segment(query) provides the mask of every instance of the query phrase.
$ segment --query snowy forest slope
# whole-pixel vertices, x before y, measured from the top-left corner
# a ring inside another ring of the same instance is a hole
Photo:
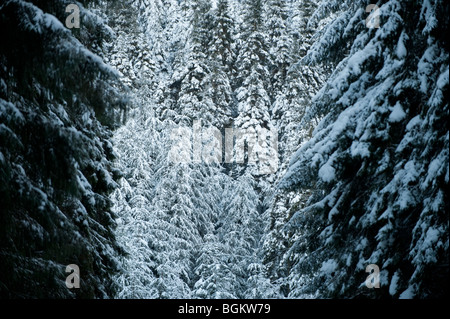
[[[178,188],[184,183],[170,174],[170,182],[156,173],[176,194],[202,194],[201,202],[196,202],[197,196],[187,196],[183,227],[192,222],[197,236],[190,238],[186,254],[172,269],[152,259],[151,277],[141,271],[141,276],[154,279],[153,287],[162,287],[169,269],[183,288],[172,295],[153,289],[152,298],[173,296],[217,298],[226,297],[427,297],[444,295],[448,271],[435,271],[448,267],[448,204],[444,190],[448,182],[448,132],[447,121],[448,55],[442,35],[448,23],[444,19],[449,6],[440,1],[424,3],[388,1],[379,7],[379,28],[369,28],[366,23],[366,3],[351,1],[232,1],[152,2],[140,1],[138,7],[141,19],[150,23],[144,29],[151,45],[160,49],[153,58],[155,66],[163,61],[160,72],[156,66],[154,78],[160,82],[148,109],[160,120],[173,122],[157,125],[172,130],[181,124],[192,128],[184,132],[183,145],[190,145],[189,133],[196,134],[195,121],[201,119],[203,125],[246,127],[258,132],[262,127],[275,128],[279,134],[279,171],[269,176],[259,176],[252,165],[222,165],[222,172],[213,164],[214,176],[199,174],[207,165],[184,164],[183,174],[196,177],[201,185],[206,178],[214,187],[196,192],[197,185],[191,177],[184,192]],[[238,242],[229,242],[219,235],[224,217],[229,224],[234,218],[253,228],[249,241],[260,241],[256,247],[243,252],[254,255],[243,264],[236,255]],[[220,204],[229,196],[226,185],[243,182],[243,178],[249,181],[244,192],[236,195],[243,203],[234,210]],[[365,269],[368,264],[377,264],[381,270],[381,290],[362,289],[367,275]],[[156,186],[145,187],[147,209],[161,194],[151,192]],[[160,238],[140,241],[144,248],[158,254],[153,247]],[[174,235],[163,243],[169,248],[178,246]],[[200,216],[209,232],[200,232],[196,221]],[[196,159],[192,147],[182,148],[189,158]],[[152,145],[157,132],[152,132],[144,144]],[[188,233],[188,229],[178,229],[177,234]],[[168,141],[170,132],[159,141]],[[204,206],[211,197],[213,206]],[[162,16],[164,25],[155,24]],[[212,251],[221,251],[221,259]],[[142,127],[155,127],[147,122]],[[299,145],[300,149],[289,159]]]
[[[11,298],[45,297],[70,298],[434,298],[448,296],[448,181],[449,177],[448,84],[449,76],[448,43],[444,35],[448,29],[449,3],[444,0],[380,0],[372,13],[366,10],[371,1],[333,0],[169,0],[79,1],[82,28],[69,30],[64,26],[66,0],[34,1],[10,0],[0,3],[0,219],[0,296]],[[67,289],[64,270],[67,264],[77,264],[82,272],[81,289]],[[367,265],[379,267],[380,289],[366,288]]]

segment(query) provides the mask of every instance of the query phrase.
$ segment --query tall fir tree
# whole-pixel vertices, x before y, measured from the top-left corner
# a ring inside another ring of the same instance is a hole
[[[102,18],[78,3],[84,28],[68,30],[61,21],[65,21],[67,1],[28,2],[13,0],[0,3],[0,65],[0,208],[0,295],[5,298],[105,298],[113,296],[115,291],[111,278],[119,267],[117,258],[119,250],[114,233],[115,223],[108,194],[114,189],[119,174],[111,165],[114,156],[111,140],[111,129],[117,124],[115,106],[119,106],[121,85],[117,80],[117,73],[92,52],[100,53],[103,39],[111,35]],[[66,285],[66,266],[76,264],[80,271],[80,289],[69,289]]]
[[[267,30],[269,41],[270,67],[269,67],[271,83],[271,93],[270,91],[271,100],[274,101],[279,93],[281,92],[285,84],[288,70],[292,62],[292,52],[293,40],[289,32],[291,32],[288,20],[289,16],[288,7],[288,3],[283,0],[271,0],[267,2],[267,10],[265,22],[265,30]]]
[[[286,258],[290,261],[291,296],[296,297],[309,292],[320,297],[423,298],[441,297],[448,294],[448,202],[445,190],[448,186],[448,55],[443,31],[447,26],[448,3],[444,1],[400,1],[390,0],[379,7],[379,29],[376,21],[366,21],[365,5],[345,1],[335,20],[329,23],[322,35],[312,46],[306,58],[311,60],[335,57],[338,65],[325,86],[318,94],[306,117],[323,117],[312,138],[300,148],[291,160],[291,165],[282,185],[287,189],[310,188],[314,191],[305,205],[293,207],[288,227],[297,234],[297,239],[289,250]],[[367,277],[366,268],[369,264],[377,264],[380,270],[380,289],[367,289],[364,284]],[[350,43],[351,47],[341,44],[344,39]],[[297,280],[303,275],[303,283]]]

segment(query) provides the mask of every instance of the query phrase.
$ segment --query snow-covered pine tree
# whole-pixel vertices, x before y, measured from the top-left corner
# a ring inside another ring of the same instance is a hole
[[[293,47],[294,49],[291,53],[296,60],[299,60],[306,55],[313,40],[312,40],[317,31],[321,29],[318,22],[327,17],[318,14],[317,10],[320,0],[305,0],[303,1],[292,1],[290,7],[290,18],[289,16],[290,28],[293,39]]]
[[[141,110],[131,117],[125,128],[119,130],[116,136],[118,150],[121,160],[119,166],[125,173],[125,179],[121,181],[121,188],[116,191],[115,200],[115,209],[121,218],[118,229],[119,240],[129,254],[124,262],[126,270],[116,278],[118,284],[123,284],[119,297],[124,298],[191,298],[198,295],[193,293],[194,284],[199,280],[194,270],[202,267],[203,258],[197,258],[203,249],[203,236],[213,232],[218,213],[218,205],[222,191],[221,173],[219,167],[200,163],[177,163],[170,158],[173,150],[179,153],[177,139],[173,140],[172,130],[181,130],[175,123],[161,122],[150,116],[140,116]],[[140,139],[136,139],[136,143],[130,145],[128,141],[135,132],[139,132]],[[192,149],[184,149],[191,159]],[[189,138],[183,142],[190,144]]]
[[[250,297],[246,293],[250,273],[248,268],[252,264],[258,262],[257,255],[259,248],[262,229],[262,221],[258,209],[258,205],[259,201],[258,194],[255,190],[256,186],[252,175],[246,173],[225,186],[222,208],[218,217],[218,222],[216,226],[219,242],[224,244],[224,251],[226,264],[231,271],[233,286],[235,287],[234,294],[239,298],[246,298]]]
[[[277,133],[270,120],[271,105],[270,92],[271,85],[269,68],[270,64],[270,55],[268,51],[268,40],[264,30],[264,1],[245,1],[243,7],[243,23],[239,36],[237,67],[238,73],[234,80],[237,88],[236,93],[238,109],[238,115],[234,122],[234,127],[240,130],[241,135],[236,137],[236,144],[237,158],[244,159],[245,169],[250,168],[255,177],[270,173],[277,169],[278,161],[276,145]]]
[[[195,271],[197,279],[194,285],[194,293],[196,298],[209,299],[238,299],[237,291],[239,284],[233,266],[229,261],[230,247],[225,243],[219,240],[215,234],[211,233],[204,236],[204,241],[200,249],[196,258],[197,264]]]
[[[186,54],[184,59],[185,63],[177,64],[172,80],[171,88],[175,91],[172,93],[173,99],[171,110],[176,112],[176,122],[182,125],[192,126],[194,120],[202,120],[207,125],[216,124],[216,119],[213,115],[213,110],[215,107],[206,92],[209,84],[206,78],[212,72],[208,63],[209,57],[206,48],[211,44],[211,32],[213,20],[210,1],[204,0],[195,0],[189,7],[192,15],[189,27],[190,32],[186,40]]]
[[[144,35],[138,23],[138,16],[136,8],[127,2],[113,1],[98,4],[98,10],[105,16],[104,18],[108,20],[108,24],[112,29],[115,35],[103,44],[102,53],[105,61],[121,73],[121,82],[126,85],[127,89],[137,92],[152,89],[158,84],[154,81],[157,64],[155,55],[150,49],[150,38]]]
[[[115,162],[116,169],[122,172],[122,177],[119,181],[119,185],[111,196],[114,211],[118,217],[117,221],[118,225],[116,232],[118,243],[124,248],[125,256],[121,257],[122,270],[114,276],[113,280],[118,288],[115,298],[159,298],[159,292],[156,287],[156,269],[157,265],[150,244],[154,236],[153,231],[158,220],[152,212],[152,202],[155,186],[155,163],[160,163],[166,160],[169,138],[168,132],[163,130],[164,124],[155,117],[154,106],[154,93],[157,88],[158,78],[155,71],[161,72],[162,65],[153,62],[156,55],[150,52],[150,48],[156,45],[143,32],[145,25],[138,26],[139,12],[137,8],[124,3],[112,4],[108,3],[107,12],[110,19],[114,21],[111,25],[115,36],[104,45],[103,52],[105,59],[114,67],[120,71],[122,82],[126,84],[129,95],[129,115],[123,119],[123,125],[114,132],[113,141],[117,158]]]
[[[233,36],[235,28],[234,22],[228,13],[229,7],[228,0],[219,0],[213,14],[213,18],[211,31],[211,41],[205,49],[208,53],[208,63],[210,72],[205,79],[207,86],[207,95],[214,107],[213,112],[220,119],[215,121],[215,126],[221,130],[231,126],[231,117],[235,113],[233,109],[234,105],[232,83],[232,73],[235,66],[235,42]]]
[[[235,81],[240,84],[237,92],[239,117],[236,120],[236,126],[245,129],[256,126],[268,127],[270,120],[270,99],[268,91],[270,87],[270,79],[268,67],[270,60],[267,43],[268,41],[263,31],[264,26],[263,22],[264,12],[263,1],[259,0],[253,1],[245,1],[243,24],[239,40],[240,44],[239,55],[237,59],[237,65],[239,73]]]
[[[116,172],[110,165],[114,157],[110,138],[115,116],[114,108],[119,97],[117,74],[90,50],[100,50],[103,38],[110,36],[105,21],[80,4],[83,28],[70,30],[63,25],[67,15],[65,11],[68,1],[32,1],[12,0],[0,3],[0,170],[0,296],[6,298],[105,298],[115,294],[111,278],[118,268],[117,257],[118,248],[113,231],[115,224],[108,195],[115,186]],[[80,289],[66,288],[66,265],[75,264],[80,268]]]
[[[148,110],[143,111],[136,108],[131,114],[126,124],[117,130],[113,140],[117,153],[116,168],[121,171],[123,177],[119,182],[119,186],[112,195],[113,209],[118,217],[116,234],[119,244],[124,248],[126,255],[121,258],[122,270],[113,278],[119,288],[116,297],[121,298],[157,298],[159,294],[155,286],[157,265],[152,256],[153,247],[149,246],[153,236],[152,232],[157,222],[156,218],[152,212],[151,202],[153,197],[155,185],[153,178],[155,171],[154,163],[161,161],[165,145],[161,141],[163,137],[159,129],[162,124],[155,119],[148,119]],[[133,143],[128,142],[133,139]]]
[[[156,86],[152,91],[152,97],[155,103],[155,111],[158,118],[172,120],[180,121],[180,117],[176,110],[179,97],[181,81],[186,73],[186,67],[190,53],[190,44],[188,39],[191,32],[192,8],[191,1],[163,0],[133,0],[133,4],[138,13],[138,23],[141,31],[146,38],[147,46],[146,51],[152,56],[151,60],[155,62],[155,69],[153,82]]]
[[[161,74],[167,75],[170,70],[174,51],[182,41],[183,37],[188,30],[179,26],[177,22],[183,21],[177,0],[132,0],[133,6],[138,11],[138,23],[140,27],[140,31],[146,36],[148,44],[147,51],[154,57],[152,58],[156,63]]]
[[[313,128],[317,123],[316,119],[306,122],[302,122],[304,115],[314,96],[322,86],[329,72],[329,68],[324,63],[316,61],[312,62],[303,60],[314,38],[319,36],[322,31],[324,20],[327,21],[328,17],[319,15],[314,9],[317,5],[318,0],[308,0],[310,1],[294,2],[289,21],[290,36],[292,37],[289,55],[293,62],[286,71],[285,80],[285,85],[281,87],[274,99],[272,117],[275,123],[279,134],[280,144],[280,151],[281,171],[284,172],[287,161],[299,145],[309,138]]]
[[[279,148],[280,166],[274,180],[278,182],[286,172],[289,165],[289,160],[296,149],[310,138],[313,129],[317,123],[316,118],[304,123],[303,118],[307,111],[313,97],[319,90],[325,81],[327,71],[325,67],[319,63],[303,63],[302,59],[305,57],[313,38],[320,34],[323,17],[318,15],[315,10],[318,1],[305,1],[299,2],[295,1],[290,4],[290,14],[288,18],[289,34],[292,42],[290,54],[293,62],[288,69],[284,85],[277,92],[273,105],[272,119],[279,134]],[[291,191],[277,188],[271,195],[266,197],[266,206],[270,208],[265,213],[264,219],[269,221],[264,232],[264,263],[268,270],[269,277],[280,286],[282,295],[287,295],[289,291],[289,286],[285,281],[290,265],[284,258],[284,254],[297,239],[297,235],[291,230],[284,227],[287,221],[291,218],[292,208],[301,206],[311,192],[306,188],[299,191]]]
[[[211,59],[220,63],[224,69],[228,76],[230,76],[236,59],[234,34],[236,29],[235,22],[230,13],[230,8],[231,6],[228,0],[218,0],[214,15],[213,29],[211,31],[212,44],[210,48],[209,47]]]
[[[270,74],[271,86],[272,91],[270,93],[271,99],[275,100],[277,95],[281,92],[286,80],[287,72],[292,62],[292,48],[293,44],[292,37],[289,33],[291,31],[288,22],[289,14],[287,1],[283,0],[268,0],[266,6],[267,6],[265,24],[265,30],[267,30],[269,40],[270,65],[269,70]]]
[[[305,293],[317,293],[319,297],[432,298],[448,295],[448,200],[447,196],[449,170],[448,119],[448,53],[444,34],[448,24],[449,3],[443,0],[403,1],[389,0],[380,5],[379,29],[376,21],[366,21],[369,15],[365,11],[368,2],[338,1],[343,9],[328,25],[322,35],[312,46],[306,58],[310,60],[336,57],[339,64],[309,110],[308,117],[323,117],[312,138],[293,156],[282,186],[289,189],[310,188],[314,190],[304,207],[293,207],[288,227],[298,235],[286,258],[290,262],[291,297],[301,296]],[[380,289],[369,289],[364,285],[368,275],[365,271],[368,264],[376,264],[380,269]]]
[[[225,176],[221,172],[217,162],[209,162],[207,149],[210,145],[208,131],[197,126],[200,122],[195,120],[202,115],[202,110],[195,110],[191,118],[184,114],[185,121],[173,122],[169,117],[162,121],[156,118],[158,100],[153,98],[154,91],[159,89],[145,83],[139,87],[132,85],[133,99],[135,105],[125,126],[118,130],[114,139],[119,157],[118,168],[124,172],[124,178],[120,182],[121,187],[113,195],[114,208],[119,216],[118,238],[128,254],[123,260],[124,270],[114,280],[121,288],[117,296],[121,298],[189,298],[199,296],[194,285],[204,273],[196,274],[196,269],[204,269],[204,259],[198,257],[204,249],[203,237],[213,231],[218,212],[222,185],[221,178]],[[184,90],[189,84],[186,80],[180,89],[180,99],[201,101],[203,90]],[[201,54],[199,47],[203,37],[199,31],[193,44],[198,58]],[[183,111],[176,109],[172,111],[174,121],[181,119],[175,111]],[[203,28],[201,17],[197,17],[198,24],[194,28]],[[206,65],[208,61],[202,56],[201,62]],[[154,79],[146,79],[150,84]],[[137,77],[142,78],[141,74],[137,72]],[[193,128],[189,123],[196,123]],[[132,139],[134,143],[128,143]]]

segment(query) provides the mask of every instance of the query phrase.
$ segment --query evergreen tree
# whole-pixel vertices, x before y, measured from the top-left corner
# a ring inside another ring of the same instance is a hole
[[[271,104],[270,93],[270,75],[268,67],[271,63],[267,45],[268,41],[263,31],[264,27],[263,21],[264,9],[262,1],[246,1],[244,5],[243,24],[240,36],[240,45],[237,63],[238,74],[235,80],[238,85],[236,92],[238,111],[238,115],[234,122],[234,126],[242,133],[236,137],[237,153],[238,158],[244,158],[245,168],[250,168],[255,177],[273,172],[278,164],[276,145],[272,142],[276,139],[276,133],[270,120]]]
[[[304,63],[303,59],[308,51],[313,38],[321,33],[319,18],[315,18],[319,22],[312,24],[312,17],[316,16],[316,6],[315,1],[303,1],[301,2],[292,2],[290,9],[290,15],[288,19],[290,27],[289,35],[291,38],[290,57],[297,60],[288,68],[284,84],[277,92],[273,106],[272,119],[279,135],[279,148],[280,166],[274,179],[279,182],[288,168],[290,158],[296,149],[310,138],[313,130],[317,123],[317,118],[312,118],[307,121],[303,119],[314,95],[319,91],[325,81],[325,77],[328,72],[320,62]],[[306,188],[296,191],[278,189],[270,196],[266,197],[266,206],[270,208],[265,213],[265,219],[269,221],[265,229],[263,253],[265,266],[271,279],[277,283],[281,289],[280,293],[286,296],[289,294],[289,284],[287,280],[291,265],[289,260],[286,260],[286,253],[296,241],[298,237],[294,231],[285,227],[295,207],[299,207],[305,203],[310,191]]]
[[[215,107],[212,114],[219,115],[220,121],[215,121],[216,127],[222,129],[230,126],[233,113],[233,103],[232,73],[235,66],[235,43],[232,34],[235,28],[234,21],[230,16],[228,11],[229,9],[228,0],[219,0],[213,16],[213,26],[211,30],[211,43],[207,45],[208,51],[208,63],[211,71],[205,80],[209,84],[206,93]]]
[[[245,129],[259,125],[263,127],[268,127],[270,119],[270,98],[267,89],[270,85],[268,68],[269,60],[269,55],[267,47],[267,40],[263,31],[263,2],[260,0],[255,1],[245,1],[244,24],[242,28],[240,41],[241,43],[237,64],[239,70],[239,74],[236,80],[240,85],[237,91],[239,117],[236,120],[236,126]]]
[[[212,234],[207,234],[204,239],[204,242],[199,252],[197,259],[198,266],[195,268],[195,272],[198,277],[194,286],[196,298],[209,299],[236,299],[238,298],[237,294],[238,280],[235,273],[234,274],[232,265],[229,261],[229,247],[218,239],[216,235]]]
[[[443,0],[382,0],[369,17],[369,1],[333,0],[174,0],[80,1],[81,28],[65,28],[67,0],[36,1],[6,0],[0,6],[0,296],[12,298],[328,298],[432,298],[448,296],[448,149],[448,55],[446,34],[449,5]],[[81,269],[80,290],[66,287],[66,265],[75,264]],[[380,289],[366,288],[367,266],[380,268]]]
[[[217,0],[217,8],[215,9],[213,27],[211,31],[212,44],[210,50],[211,60],[219,63],[223,67],[223,71],[228,75],[231,74],[235,61],[235,41],[234,36],[235,28],[235,22],[230,13],[230,5],[228,0]]]
[[[119,249],[114,234],[115,223],[108,194],[114,189],[119,174],[111,165],[114,155],[111,141],[111,129],[116,125],[114,108],[118,105],[121,87],[117,80],[117,73],[103,62],[92,50],[99,53],[103,39],[111,35],[102,19],[79,3],[83,29],[70,31],[60,22],[66,19],[66,1],[29,2],[14,0],[0,3],[0,102],[0,296],[7,298],[110,298],[116,290],[111,283],[112,276],[119,268],[117,257]],[[66,265],[75,264],[80,268],[80,288],[75,290],[66,288]]]
[[[177,145],[171,140],[174,136],[171,130],[180,130],[174,123],[158,123],[155,119],[140,117],[138,123],[133,117],[127,124],[127,129],[118,133],[117,137],[121,142],[117,143],[122,160],[120,168],[127,173],[114,199],[116,210],[121,219],[118,231],[129,255],[124,262],[127,270],[116,279],[118,283],[124,285],[118,297],[127,298],[194,298],[195,269],[199,267],[199,261],[196,257],[197,252],[203,249],[203,237],[212,232],[218,213],[217,203],[221,192],[221,172],[212,165],[188,163],[178,163],[171,159],[170,152],[175,149],[178,154]],[[128,142],[130,132],[141,132],[141,141],[130,146]],[[191,150],[186,150],[191,158]]]
[[[447,24],[448,4],[444,1],[400,1],[391,0],[380,6],[380,28],[368,28],[364,23],[366,17],[365,8],[346,1],[335,21],[329,23],[320,39],[313,44],[306,58],[311,60],[336,57],[339,64],[309,110],[307,117],[323,117],[312,138],[300,148],[291,160],[291,165],[282,185],[290,189],[312,188],[313,192],[304,207],[293,207],[288,226],[299,236],[285,257],[290,261],[291,296],[295,297],[307,293],[315,293],[323,297],[352,297],[435,298],[448,294],[448,244],[448,202],[445,190],[448,186],[448,53],[443,35]],[[365,270],[370,263],[380,267],[380,289],[368,290],[364,284],[367,274]],[[343,39],[350,40],[351,47],[340,44]]]
[[[217,117],[213,115],[216,107],[208,93],[208,89],[210,85],[211,66],[209,62],[209,56],[206,49],[211,43],[212,15],[210,2],[205,0],[199,0],[192,3],[191,10],[192,14],[192,18],[190,22],[190,33],[188,39],[188,50],[186,64],[179,65],[175,71],[176,87],[173,88],[177,91],[173,97],[173,105],[172,110],[176,112],[176,122],[182,125],[193,125],[193,121],[202,120],[207,125],[213,125],[218,126]]]
[[[291,52],[293,43],[292,38],[289,33],[290,27],[288,24],[288,5],[286,1],[282,0],[269,0],[267,3],[267,8],[266,29],[268,33],[270,49],[269,50],[271,67],[270,65],[271,83],[271,98],[274,100],[281,91],[285,84],[288,69],[292,62]]]
[[[217,234],[219,241],[225,244],[225,251],[227,264],[231,271],[235,293],[238,298],[249,298],[246,294],[246,287],[249,276],[248,267],[252,264],[257,262],[256,256],[259,249],[262,224],[261,216],[258,211],[258,195],[255,189],[255,184],[251,175],[246,173],[233,182],[228,184],[223,198],[224,203],[221,210],[217,227]]]
[[[102,51],[105,61],[121,73],[121,82],[125,84],[129,90],[139,91],[144,90],[148,87],[152,88],[158,84],[151,81],[154,77],[157,66],[154,55],[150,53],[150,44],[148,38],[144,36],[137,24],[138,20],[136,9],[123,2],[110,2],[104,10],[108,12],[108,16],[104,18],[109,20],[109,23],[114,33],[114,37],[104,43]]]

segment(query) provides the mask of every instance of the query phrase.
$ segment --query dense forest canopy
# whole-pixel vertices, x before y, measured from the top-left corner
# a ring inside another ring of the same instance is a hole
[[[448,117],[449,56],[447,38],[449,3],[444,0],[389,0],[372,3],[367,0],[131,0],[121,1],[7,0],[0,2],[0,298],[200,298],[204,299],[307,298],[441,298],[448,295],[449,245],[449,142]],[[79,267],[79,288],[68,284],[69,264]]]

